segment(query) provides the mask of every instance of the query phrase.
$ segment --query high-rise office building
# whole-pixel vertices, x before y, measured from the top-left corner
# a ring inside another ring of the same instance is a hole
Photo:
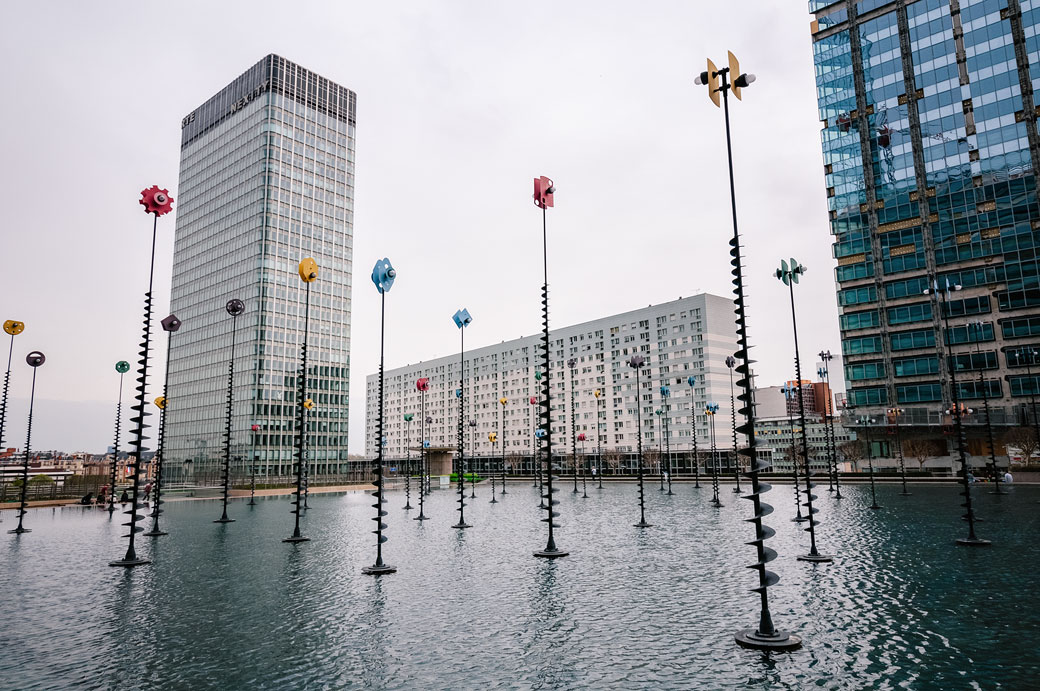
[[[692,445],[693,414],[696,418],[697,438],[701,451],[708,449],[709,423],[704,406],[709,401],[719,402],[718,447],[733,448],[730,427],[730,373],[724,361],[737,349],[732,299],[702,294],[550,331],[553,441],[554,453],[570,455],[576,435],[585,433],[585,452],[600,448],[629,453],[637,450],[639,422],[641,416],[644,451],[662,446],[667,432],[667,447],[673,451],[688,451]],[[539,335],[534,335],[470,350],[465,355],[466,388],[464,417],[477,423],[464,429],[467,452],[483,456],[499,454],[503,443],[506,455],[530,455],[533,451],[536,408],[529,399],[540,399]],[[459,355],[454,354],[384,372],[387,454],[392,458],[406,458],[406,448],[420,444],[420,395],[415,384],[420,377],[428,378],[426,439],[435,447],[455,447],[458,417]],[[378,407],[378,374],[371,374],[366,381],[366,453],[374,456]],[[638,391],[635,371],[626,362],[637,353],[646,359]],[[466,335],[477,338],[479,314]],[[494,431],[501,438],[493,445],[487,436]],[[660,387],[669,386],[669,395],[663,399]],[[411,424],[404,421],[403,415],[414,414]]]
[[[216,477],[216,465],[221,456],[233,325],[236,321],[232,453],[243,465],[257,457],[260,475],[289,475],[292,466],[299,359],[303,333],[305,284],[298,277],[299,260],[313,256],[320,268],[319,278],[311,284],[308,389],[316,407],[309,415],[308,456],[311,474],[336,473],[347,458],[349,363],[356,94],[277,55],[268,55],[183,119],[171,306],[184,325],[172,338],[165,450],[171,473],[182,472],[199,483]],[[245,313],[233,320],[224,305],[236,297],[245,303]]]
[[[949,451],[952,398],[951,373],[956,375],[960,401],[975,411],[965,417],[971,452],[985,454],[983,395],[988,398],[995,425],[1029,425],[1025,402],[1038,388],[1035,350],[1040,350],[1040,269],[1036,249],[1040,220],[1037,197],[1039,144],[1034,88],[1040,78],[1040,3],[1030,0],[811,0],[813,44],[830,221],[833,243],[848,405],[855,407],[846,424],[890,426],[896,420],[890,409],[902,409],[901,423],[912,427],[911,433],[933,441],[937,455]],[[944,289],[953,286],[945,312],[934,288]],[[889,455],[888,440],[871,442],[875,454]]]

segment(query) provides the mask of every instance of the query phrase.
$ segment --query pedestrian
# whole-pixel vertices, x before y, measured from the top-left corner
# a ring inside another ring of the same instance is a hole
[[[1003,482],[1007,484],[1013,483],[1013,477],[1011,473],[1009,467],[1003,476]]]

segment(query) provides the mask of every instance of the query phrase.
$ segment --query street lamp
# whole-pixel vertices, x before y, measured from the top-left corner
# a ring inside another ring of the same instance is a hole
[[[637,462],[638,492],[640,515],[640,521],[633,526],[643,528],[651,527],[652,524],[647,523],[645,516],[645,498],[643,464],[642,431],[641,426],[641,379],[640,375],[641,369],[645,364],[645,359],[639,355],[632,355],[627,364],[636,371],[637,379],[637,385],[635,398],[637,423],[637,451],[638,455]]]
[[[837,454],[837,442],[834,428],[833,401],[833,395],[830,389],[829,371],[830,363],[834,357],[829,350],[819,352],[819,356],[823,363],[823,367],[818,370],[818,375],[825,381],[827,388],[827,394],[825,418],[827,433],[831,482],[828,491],[836,491],[835,498],[842,499],[839,480]]]
[[[542,352],[542,364],[546,376],[542,384],[542,397],[540,402],[539,421],[545,442],[546,468],[543,501],[546,505],[547,516],[541,520],[547,524],[548,530],[547,543],[544,549],[534,552],[534,557],[545,558],[557,558],[567,556],[568,552],[558,549],[554,537],[554,528],[559,527],[554,520],[560,515],[554,508],[560,503],[552,497],[557,490],[553,490],[553,463],[551,429],[551,395],[549,378],[550,362],[547,258],[547,208],[554,206],[554,182],[547,177],[541,176],[534,179],[534,204],[542,210],[543,224],[543,266],[542,311],[543,323],[541,348]]]
[[[765,568],[767,564],[776,558],[776,552],[765,547],[764,542],[775,533],[763,524],[762,519],[771,512],[772,507],[761,501],[761,495],[770,488],[768,484],[760,485],[759,472],[768,466],[757,459],[754,429],[753,393],[749,367],[750,361],[740,237],[737,221],[732,149],[728,105],[728,96],[731,90],[740,101],[742,89],[755,82],[755,75],[741,72],[736,57],[729,52],[729,65],[719,70],[711,60],[707,60],[707,70],[699,74],[695,83],[707,86],[709,98],[718,107],[721,94],[724,110],[733,230],[730,246],[737,323],[738,351],[734,354],[739,363],[736,371],[742,376],[738,384],[743,389],[739,399],[745,407],[740,411],[745,417],[745,423],[742,430],[748,440],[749,474],[753,491],[744,497],[752,502],[754,511],[751,521],[755,527],[755,539],[749,543],[756,548],[757,560],[752,566],[758,572],[759,586],[753,590],[759,593],[761,603],[758,626],[739,630],[735,634],[736,643],[746,647],[768,650],[792,650],[801,646],[801,638],[775,627],[768,606],[768,588],[779,582],[779,576]]]
[[[45,363],[46,358],[43,353],[38,351],[32,351],[26,357],[26,363],[32,368],[33,372],[27,428],[27,434],[22,473],[18,514],[18,526],[14,529],[7,532],[11,534],[20,534],[32,531],[23,527],[23,518],[27,513],[27,490],[29,481],[28,472],[31,454],[31,439],[36,375],[38,367]],[[140,463],[139,459],[135,463]]]
[[[108,507],[108,511],[110,516],[114,513],[115,507],[116,486],[118,459],[121,430],[122,414],[121,412],[124,374],[131,368],[127,361],[118,361],[114,367],[119,374],[119,392],[117,402],[117,407],[113,451],[113,457],[110,469],[110,493]]]
[[[376,515],[373,519],[376,523],[376,530],[372,531],[377,537],[376,558],[373,565],[362,568],[362,573],[368,575],[382,575],[396,573],[396,567],[384,563],[382,557],[382,545],[388,540],[382,533],[388,527],[383,521],[388,514],[384,509],[384,479],[383,475],[385,446],[384,425],[385,390],[384,383],[385,306],[385,298],[395,282],[396,271],[387,257],[376,262],[371,275],[371,279],[380,295],[381,311],[380,340],[379,389],[377,420],[377,434],[381,440],[372,468],[375,489],[372,493],[376,503],[371,506],[376,509]]]
[[[962,495],[965,500],[963,505],[966,509],[965,518],[968,524],[968,537],[956,539],[956,544],[964,546],[988,546],[992,542],[977,537],[975,533],[975,517],[972,507],[971,490],[968,475],[968,464],[965,433],[962,420],[962,407],[960,403],[959,388],[956,379],[956,367],[950,367],[950,386],[953,405],[951,411],[954,421],[957,439],[957,445],[961,468]],[[943,318],[945,339],[952,345],[950,334],[948,302],[952,291],[960,290],[962,286],[950,283],[949,278],[945,279],[945,285],[941,290],[937,279],[933,278],[931,288],[922,292],[938,303]]]
[[[732,356],[727,356],[725,363],[729,371],[730,393],[730,404],[733,450],[735,485],[733,492],[738,494],[742,492],[740,485],[740,473],[741,469],[740,458],[738,451],[738,446],[735,403],[733,375],[733,369],[736,365],[736,359]]]
[[[213,522],[220,523],[234,522],[235,519],[230,519],[227,514],[227,507],[229,496],[230,474],[230,450],[232,429],[234,394],[234,368],[235,346],[237,331],[237,317],[246,311],[243,301],[235,298],[226,302],[226,311],[232,317],[231,344],[228,372],[228,382],[226,398],[225,423],[223,446],[222,481],[222,516]]]
[[[876,510],[881,508],[877,503],[873,464],[872,463],[872,449],[869,440],[869,436],[865,433],[865,437],[867,440],[867,456],[872,498],[872,505],[868,508]],[[857,424],[865,428],[874,423],[874,419],[866,416],[862,416],[857,419]]]
[[[991,421],[988,392],[986,383],[983,374],[983,369],[980,363],[978,370],[978,384],[983,400],[986,424],[987,440],[989,447],[991,473],[994,484],[994,490],[990,494],[1002,495],[1006,494],[1001,488],[1000,479],[995,456],[995,444]],[[966,323],[973,333],[975,345],[975,353],[981,361],[981,349],[979,343],[983,323],[980,319]],[[951,357],[951,367],[956,368],[956,359]],[[969,353],[969,365],[971,357]]]
[[[458,455],[457,476],[459,521],[451,527],[458,529],[464,529],[472,526],[464,520],[465,494],[465,479],[464,426],[465,422],[464,411],[464,395],[465,381],[464,358],[464,338],[465,328],[473,321],[467,309],[459,309],[452,317],[460,333],[460,387],[456,391],[459,407],[457,429],[457,445]]]
[[[820,511],[813,506],[813,500],[817,498],[813,491],[815,486],[812,480],[811,464],[803,393],[799,390],[798,405],[802,451],[804,466],[806,504],[809,525],[806,531],[810,536],[810,550],[808,554],[798,556],[797,560],[815,563],[833,562],[833,557],[821,554],[817,549],[815,532],[816,520],[815,515]],[[794,293],[794,287],[799,281],[799,277],[806,272],[806,267],[792,258],[789,268],[785,260],[781,260],[781,267],[776,270],[775,275],[777,279],[782,281],[789,289],[793,331],[796,382],[800,388],[802,384]]]
[[[710,401],[705,405],[705,412],[709,419],[710,423],[709,427],[711,470],[711,476],[713,491],[713,497],[712,502],[717,507],[722,507],[719,494],[720,488],[719,486],[717,448],[715,418],[718,412],[719,406],[716,402]]]
[[[695,391],[696,377],[692,375],[688,377],[687,382],[690,387],[690,412],[691,432],[693,456],[693,463],[695,475],[695,488],[700,490],[699,475],[699,471],[700,465],[697,439],[696,418],[696,414]]]
[[[897,450],[902,483],[902,496],[910,496],[907,487],[905,464],[900,432],[900,419],[905,411],[898,407],[888,408],[887,414],[894,422]]]
[[[292,502],[295,521],[293,534],[282,542],[295,543],[309,541],[310,538],[303,536],[300,530],[300,517],[303,510],[303,477],[306,460],[306,416],[309,400],[307,396],[307,353],[309,329],[309,310],[311,286],[318,276],[319,267],[313,258],[305,258],[299,263],[298,274],[305,285],[305,317],[301,351],[301,365],[298,375],[296,435],[296,486]]]
[[[152,245],[149,272],[149,286],[145,296],[143,336],[139,349],[137,399],[132,409],[137,415],[130,420],[135,423],[133,444],[135,458],[133,476],[131,510],[123,513],[130,516],[128,523],[122,524],[129,527],[128,536],[129,540],[128,547],[123,559],[110,562],[109,566],[120,566],[129,568],[150,563],[149,560],[138,558],[135,549],[135,538],[137,533],[145,530],[141,527],[137,527],[136,523],[144,518],[138,515],[144,507],[139,503],[141,467],[143,463],[145,418],[149,415],[146,409],[146,397],[152,321],[151,308],[154,273],[154,260],[158,217],[171,211],[173,200],[167,190],[153,186],[141,192],[142,197],[139,201],[145,208],[145,212],[153,215]]]

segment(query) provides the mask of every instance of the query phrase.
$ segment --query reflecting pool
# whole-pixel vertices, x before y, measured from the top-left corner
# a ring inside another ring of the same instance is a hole
[[[14,689],[276,689],[353,687],[379,689],[561,688],[686,689],[1038,688],[1036,583],[1040,556],[1040,487],[1012,486],[1009,496],[991,496],[984,485],[976,490],[979,536],[993,540],[992,548],[955,547],[952,541],[966,531],[955,486],[912,486],[913,497],[900,497],[898,485],[879,487],[880,511],[871,511],[868,486],[846,486],[841,502],[820,488],[819,549],[837,556],[833,564],[812,565],[794,560],[809,544],[793,516],[791,488],[778,485],[769,495],[781,583],[770,591],[774,621],[805,639],[799,652],[767,654],[741,649],[733,641],[734,630],[757,624],[756,575],[744,566],[754,561],[749,504],[723,485],[721,509],[710,505],[711,490],[678,483],[671,498],[649,486],[647,515],[654,528],[638,530],[635,484],[612,484],[584,499],[563,483],[557,543],[572,554],[562,560],[538,560],[530,554],[546,542],[535,488],[516,482],[492,505],[489,486],[481,485],[465,511],[470,530],[452,530],[457,518],[453,493],[437,489],[426,503],[427,522],[411,520],[419,511],[403,511],[404,492],[389,492],[385,560],[400,570],[391,576],[363,576],[360,569],[375,560],[371,497],[360,493],[311,496],[302,531],[313,541],[294,545],[280,542],[293,530],[288,497],[233,501],[228,512],[237,522],[219,525],[220,501],[172,501],[164,505],[166,538],[140,538],[138,553],[155,563],[130,570],[106,566],[125,551],[121,514],[75,507],[30,510],[26,536],[0,535],[0,687]],[[0,529],[12,529],[14,512],[6,511]]]

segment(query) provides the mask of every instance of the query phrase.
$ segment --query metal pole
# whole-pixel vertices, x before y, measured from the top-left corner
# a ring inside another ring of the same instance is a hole
[[[362,573],[368,575],[384,575],[396,572],[396,567],[384,563],[382,557],[382,546],[388,539],[382,534],[387,525],[382,521],[389,513],[382,507],[386,503],[383,495],[384,481],[383,475],[384,447],[382,442],[385,432],[384,422],[385,394],[384,382],[385,304],[386,289],[377,283],[380,289],[381,307],[380,338],[379,393],[379,406],[377,422],[377,435],[379,440],[376,457],[373,467],[375,490],[371,493],[375,501],[376,516],[372,519],[377,523],[374,533],[377,538],[377,550],[376,559],[373,565],[362,568]],[[393,269],[389,268],[387,273],[392,279]],[[382,264],[377,263],[377,268]]]
[[[298,410],[297,415],[296,486],[292,512],[295,516],[294,533],[282,541],[291,543],[307,541],[311,539],[303,536],[300,529],[300,516],[302,511],[303,477],[306,449],[305,441],[306,437],[306,409],[304,404],[307,399],[307,352],[309,325],[310,282],[305,282],[305,322],[301,352],[301,367],[299,375],[297,404]],[[381,439],[376,442],[381,444]]]
[[[27,512],[27,505],[28,471],[30,463],[31,449],[32,418],[34,403],[36,372],[38,365],[32,365],[33,373],[27,429],[27,434],[24,458],[18,515],[18,526],[14,529],[7,532],[11,534],[20,534],[32,531],[23,526],[23,520]],[[37,353],[32,353],[31,356]]]

